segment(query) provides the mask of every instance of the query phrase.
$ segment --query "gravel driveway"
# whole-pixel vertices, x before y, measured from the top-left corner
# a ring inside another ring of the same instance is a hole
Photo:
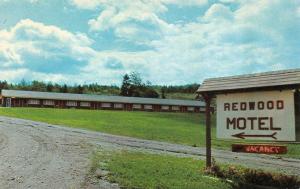
[[[93,186],[86,183],[86,176],[88,175],[90,155],[96,149],[100,148],[112,150],[119,150],[123,149],[130,150],[144,151],[152,153],[160,153],[169,154],[182,157],[184,156],[193,157],[200,159],[205,159],[205,148],[192,147],[188,146],[132,138],[112,135],[96,132],[58,126],[44,123],[5,117],[0,117],[0,184],[1,188],[50,188],[61,189],[84,188],[103,188],[103,186]],[[218,162],[222,162],[240,164],[256,168],[263,168],[275,171],[285,172],[291,174],[300,175],[300,160],[284,158],[278,158],[266,155],[241,154],[220,150],[214,150],[213,155]]]

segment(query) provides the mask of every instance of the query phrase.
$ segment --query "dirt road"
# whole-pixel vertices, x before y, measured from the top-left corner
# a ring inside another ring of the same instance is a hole
[[[86,183],[86,176],[89,170],[89,158],[91,153],[96,149],[100,148],[112,150],[118,150],[122,149],[144,151],[152,153],[161,153],[179,156],[187,156],[201,159],[205,159],[205,149],[154,141],[136,139],[128,137],[116,136],[102,133],[64,127],[44,123],[12,118],[0,117],[0,184],[1,188],[54,188],[58,189],[81,188],[85,188],[89,187]],[[217,161],[230,163],[241,164],[251,167],[268,169],[276,171],[286,172],[291,174],[300,175],[300,160],[283,158],[281,159],[266,155],[238,154],[226,151],[218,150],[214,150],[213,155]]]

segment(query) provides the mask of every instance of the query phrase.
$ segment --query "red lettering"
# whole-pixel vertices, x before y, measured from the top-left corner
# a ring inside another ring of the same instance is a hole
[[[255,153],[272,154],[282,154],[287,153],[287,147],[285,146],[281,146],[267,145],[259,144],[257,145],[233,144],[232,147],[233,152],[238,152]]]

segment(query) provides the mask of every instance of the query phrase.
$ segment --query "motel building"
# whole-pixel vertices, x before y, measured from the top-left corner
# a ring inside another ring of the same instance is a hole
[[[186,112],[197,113],[205,111],[205,104],[203,101],[191,100],[163,99],[134,97],[112,96],[101,95],[79,94],[64,93],[46,92],[25,91],[17,90],[1,90],[1,101],[3,107],[23,107],[66,108],[96,109],[120,110],[133,111],[145,111],[168,112]]]

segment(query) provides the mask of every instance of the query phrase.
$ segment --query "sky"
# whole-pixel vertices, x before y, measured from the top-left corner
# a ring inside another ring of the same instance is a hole
[[[192,83],[200,83],[206,78],[244,74],[285,69],[300,68],[300,0],[294,0],[0,0],[0,79],[16,83],[24,79],[28,81],[36,80],[55,83],[80,84],[95,83],[120,86],[124,73],[139,72],[143,79],[150,81],[154,84],[177,85]]]

